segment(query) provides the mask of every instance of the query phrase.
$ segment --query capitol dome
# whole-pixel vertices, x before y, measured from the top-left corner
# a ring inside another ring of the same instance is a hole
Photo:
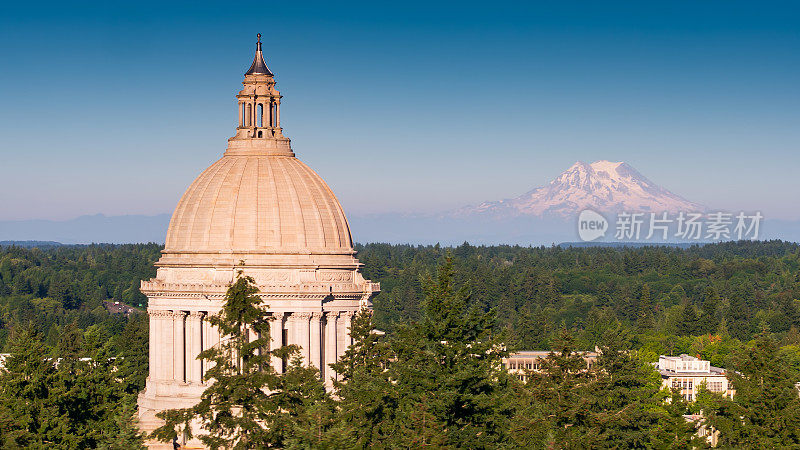
[[[318,174],[294,156],[273,155],[267,154],[254,155],[242,154],[227,154],[204,171],[190,186],[181,199],[172,217],[167,234],[165,253],[295,253],[322,254],[341,253],[352,254],[353,248],[349,227],[342,208],[331,190]]]
[[[372,308],[371,300],[380,290],[380,284],[363,278],[345,215],[333,192],[317,173],[297,159],[280,125],[281,96],[275,86],[275,77],[264,62],[259,34],[255,57],[237,95],[238,125],[222,157],[200,174],[186,190],[173,213],[155,277],[141,282],[140,291],[147,296],[149,321],[149,372],[144,391],[139,395],[139,426],[148,434],[165,423],[157,414],[166,410],[190,407],[198,402],[209,383],[209,362],[198,355],[225,342],[225,334],[212,319],[223,311],[229,287],[242,273],[251,279],[265,316],[269,321],[269,348],[294,345],[303,365],[316,367],[328,390],[333,388],[333,380],[342,378],[332,368],[352,343],[351,324],[358,311]],[[279,374],[287,369],[289,361],[273,353],[268,364]],[[179,442],[187,448],[205,448],[196,436]],[[173,448],[172,444],[148,442],[149,448]]]
[[[358,267],[349,227],[342,208],[332,191],[319,175],[295,157],[288,138],[284,136],[280,124],[280,95],[275,86],[274,74],[265,65],[259,42],[253,64],[245,76],[242,90],[237,94],[239,119],[235,135],[228,140],[228,146],[223,156],[197,177],[183,195],[172,216],[168,230],[163,255],[157,266],[195,266],[214,267],[244,264],[264,267],[285,265],[345,267]]]

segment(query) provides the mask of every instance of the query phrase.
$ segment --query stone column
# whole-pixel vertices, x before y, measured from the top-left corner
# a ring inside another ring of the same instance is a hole
[[[241,128],[243,125],[243,118],[244,120],[243,113],[243,104],[244,103],[240,102],[238,104],[238,112],[239,122],[238,126]]]
[[[344,321],[345,333],[345,348],[342,353],[342,355],[352,343],[351,330],[352,323],[352,319],[355,313],[349,310],[345,315]]]
[[[325,366],[323,371],[323,380],[327,383],[329,383],[330,378],[335,377],[335,374],[329,366],[337,361],[337,330],[338,312],[331,311],[326,313],[325,338],[325,346],[324,350],[325,362]]]
[[[185,382],[186,378],[185,365],[184,367],[185,359],[185,346],[184,348],[185,340],[185,321],[186,313],[182,311],[175,311],[173,315],[173,379],[178,382]]]
[[[280,127],[280,103],[276,98],[275,109],[276,121],[275,126],[276,128]]]
[[[274,119],[273,104],[273,100],[271,97],[270,100],[268,104],[269,108],[268,119],[269,117],[269,127],[274,127]]]
[[[283,327],[284,313],[280,312],[273,312],[273,319],[270,323],[270,350],[274,350],[279,348],[284,345],[282,341],[283,335]],[[282,360],[274,355],[271,359],[272,367],[279,373],[283,373]]]
[[[309,321],[311,317],[311,313],[305,312],[297,313],[296,334],[297,345],[301,346],[300,354],[303,359],[303,365],[307,366],[310,361],[309,355],[310,347],[310,336]]]
[[[156,357],[156,349],[159,342],[157,328],[157,319],[153,310],[148,311],[149,321],[149,363],[149,368],[148,379],[153,380],[157,378],[156,370],[158,369],[158,365]]]
[[[158,311],[157,331],[160,331],[160,341],[156,349],[156,353],[160,355],[159,364],[160,365],[158,378],[161,380],[172,380],[173,368],[173,349],[174,345],[173,324],[173,312],[165,310]]]
[[[322,322],[323,312],[311,312],[310,331],[310,342],[309,349],[310,359],[309,363],[322,371]]]
[[[203,342],[202,346],[204,350],[212,348],[216,343],[214,340],[214,335],[216,330],[212,326],[209,320],[210,313],[206,311],[204,319],[202,322],[202,330]],[[213,364],[213,362],[204,360],[202,363],[202,375],[204,376]]]
[[[202,312],[193,311],[188,314],[186,322],[186,364],[187,382],[194,384],[201,384],[202,363],[197,357],[202,350]]]

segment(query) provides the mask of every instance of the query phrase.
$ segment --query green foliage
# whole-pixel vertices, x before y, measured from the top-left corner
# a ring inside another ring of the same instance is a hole
[[[694,426],[682,417],[688,407],[679,396],[674,396],[667,402],[668,394],[660,390],[660,377],[652,366],[642,361],[628,348],[629,340],[624,331],[617,329],[608,331],[604,337],[600,355],[591,367],[575,350],[569,333],[562,331],[557,350],[541,362],[539,371],[529,372],[525,385],[517,388],[520,407],[513,421],[512,436],[516,446],[528,448],[689,448],[700,443],[694,435]]]
[[[135,398],[125,392],[124,386],[117,374],[117,364],[102,328],[94,327],[85,333],[81,350],[75,349],[64,358],[53,355],[32,330],[20,328],[16,331],[11,344],[11,353],[0,376],[0,437],[5,448],[27,447],[38,448],[114,448],[125,449],[142,448],[142,441],[134,423]]]
[[[706,391],[702,392],[697,403],[706,416],[706,423],[721,432],[719,444],[729,447],[754,449],[767,448],[788,448],[800,446],[800,398],[794,384],[797,378],[793,376],[786,365],[782,364],[777,343],[768,336],[762,335],[747,347],[737,350],[730,359],[731,369],[728,374],[736,393],[732,399]]]
[[[353,333],[355,343],[334,368],[342,377],[342,381],[336,383],[337,395],[340,399],[339,422],[348,426],[342,428],[352,436],[353,446],[358,448],[445,447],[489,448],[504,444],[508,439],[511,387],[500,360],[505,353],[502,342],[493,330],[494,315],[470,306],[466,286],[456,287],[452,264],[447,260],[438,270],[436,277],[424,277],[423,282],[425,296],[420,319],[399,326],[395,335],[387,338],[371,332],[372,324],[370,314],[362,313],[354,320]]]
[[[253,279],[240,273],[236,280],[227,290],[224,307],[219,314],[210,318],[210,323],[219,328],[223,338],[219,345],[204,351],[198,356],[211,365],[204,378],[211,383],[204,392],[199,403],[191,408],[164,411],[157,415],[166,421],[165,425],[154,431],[152,437],[165,441],[171,441],[181,432],[191,439],[195,435],[206,445],[213,449],[221,448],[244,449],[292,446],[306,446],[313,442],[322,443],[327,430],[332,424],[333,402],[325,391],[316,369],[303,366],[295,346],[286,346],[269,350],[269,331],[271,318],[262,304]],[[284,374],[280,376],[270,364],[273,358],[292,360]],[[199,423],[202,432],[189,425],[193,421]]]
[[[73,323],[81,330],[95,324],[102,324],[117,336],[127,322],[126,318],[108,314],[103,307],[103,301],[110,300],[122,302],[138,307],[146,305],[146,297],[138,291],[139,281],[155,276],[154,262],[158,259],[161,247],[155,244],[132,244],[128,245],[108,245],[64,246],[45,249],[12,247],[0,247],[0,347],[7,350],[6,341],[10,326],[16,323],[31,324],[50,346],[55,345],[61,328]]]
[[[331,366],[340,378],[333,383],[338,399],[337,421],[340,425],[340,434],[348,439],[351,448],[366,448],[386,445],[393,436],[395,429],[393,425],[397,417],[400,393],[389,372],[388,368],[395,358],[393,351],[386,337],[373,331],[374,327],[371,311],[363,310],[353,318],[351,325],[351,335],[354,343],[345,352],[338,362]]]
[[[500,447],[513,445],[526,448],[687,448],[704,444],[693,440],[693,425],[680,414],[702,409],[728,447],[759,448],[798,445],[798,399],[793,383],[800,381],[800,246],[779,241],[714,244],[686,249],[659,247],[633,248],[477,247],[466,243],[454,249],[377,244],[357,247],[367,277],[380,282],[384,291],[375,299],[375,314],[361,313],[351,323],[354,343],[336,365],[335,398],[325,392],[316,369],[303,367],[293,347],[269,350],[269,321],[250,281],[242,276],[231,287],[227,309],[214,321],[231,339],[201,355],[214,366],[207,374],[213,384],[198,407],[164,414],[169,423],[156,434],[166,440],[182,432],[188,419],[197,418],[211,434],[207,445],[241,448],[283,447],[290,448]],[[147,372],[147,315],[111,316],[101,305],[107,298],[138,306],[146,301],[138,291],[138,281],[152,277],[160,246],[152,245],[79,246],[44,249],[0,248],[0,342],[10,353],[7,371],[0,373],[0,436],[4,447],[135,448],[141,444],[132,416]],[[659,354],[689,353],[735,371],[733,400],[703,392],[695,405],[686,405],[681,397],[660,391],[660,380],[650,364]],[[526,385],[509,378],[499,362],[508,348],[556,350]],[[604,352],[590,370],[573,352],[597,347]],[[269,366],[273,356],[290,362],[281,376]]]
[[[590,321],[599,319],[604,323],[619,322],[641,335],[673,334],[687,336],[723,332],[744,342],[761,330],[753,319],[759,314],[774,333],[787,333],[792,326],[800,327],[798,304],[800,293],[797,269],[800,264],[800,245],[780,241],[750,242],[745,241],[705,245],[684,249],[665,247],[619,248],[588,247],[584,248],[497,246],[488,247],[465,244],[454,249],[452,257],[458,283],[470,282],[472,296],[468,303],[484,310],[495,309],[499,327],[507,330],[510,343],[519,348],[548,350],[562,328],[583,330],[593,326]],[[365,276],[381,283],[382,292],[375,300],[375,321],[378,328],[392,333],[402,321],[420,319],[423,291],[419,276],[432,270],[446,258],[447,249],[436,246],[371,244],[358,247],[360,260],[365,263]]]

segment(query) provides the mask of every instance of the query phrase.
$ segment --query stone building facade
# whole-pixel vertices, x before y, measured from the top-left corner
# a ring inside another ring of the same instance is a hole
[[[662,377],[662,387],[670,390],[676,388],[684,399],[691,402],[695,401],[700,386],[704,383],[709,391],[725,395],[732,398],[735,392],[731,387],[724,369],[711,366],[709,361],[702,360],[698,358],[683,354],[679,356],[660,356],[656,368]]]
[[[263,59],[260,36],[255,56],[237,95],[238,126],[223,156],[200,174],[185,192],[173,213],[155,278],[141,283],[141,291],[147,296],[150,325],[149,360],[150,370],[145,389],[139,396],[139,427],[148,432],[161,424],[154,414],[165,409],[188,407],[196,403],[207,385],[203,380],[206,366],[196,355],[225,339],[207,319],[221,310],[227,288],[240,269],[256,281],[267,312],[275,318],[271,325],[271,345],[299,344],[305,363],[315,365],[328,385],[335,375],[329,367],[351,343],[348,327],[358,309],[371,307],[371,299],[379,290],[379,285],[363,278],[344,211],[328,185],[313,170],[297,159],[280,125],[281,96],[275,86],[275,78]],[[284,363],[276,359],[273,366],[281,373]]]

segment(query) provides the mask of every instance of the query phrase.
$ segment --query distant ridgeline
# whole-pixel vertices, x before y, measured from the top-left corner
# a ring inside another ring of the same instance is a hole
[[[800,245],[781,241],[732,242],[689,247],[577,247],[570,244],[549,247],[473,246],[465,243],[457,247],[370,244],[356,246],[367,278],[380,282],[383,290],[374,301],[378,328],[391,333],[400,321],[419,317],[423,297],[421,278],[435,269],[449,253],[454,260],[457,283],[467,283],[473,305],[485,310],[495,309],[499,326],[505,329],[514,345],[526,350],[549,349],[560,328],[574,329],[581,347],[590,350],[601,330],[619,322],[637,335],[642,343],[654,342],[654,350],[666,354],[667,337],[717,334],[745,340],[764,330],[783,336],[800,326],[800,313],[796,299],[800,299]],[[4,345],[8,329],[16,323],[31,322],[53,343],[64,324],[76,321],[81,328],[113,319],[104,304],[118,302],[138,308],[146,307],[146,299],[139,291],[139,281],[155,276],[154,264],[162,250],[158,244],[94,245],[59,245],[53,242],[0,244],[0,345]],[[669,345],[683,345],[673,339]],[[690,348],[674,348],[687,353]]]
[[[36,247],[41,248],[50,248],[65,245],[61,243],[53,241],[34,241],[30,240],[28,241],[0,241],[0,247],[5,247],[14,246],[26,248],[32,248]]]

